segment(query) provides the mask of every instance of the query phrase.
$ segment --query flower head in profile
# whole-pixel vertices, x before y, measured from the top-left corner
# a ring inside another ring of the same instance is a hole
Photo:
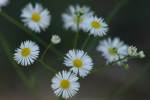
[[[128,46],[123,43],[125,42],[123,42],[118,38],[110,39],[109,37],[108,39],[101,41],[100,42],[97,48],[97,50],[101,52],[104,57],[107,61],[107,63],[110,63],[116,61],[120,59],[122,59],[128,55]],[[119,61],[118,64],[120,63]]]
[[[71,72],[64,71],[60,72],[57,74],[52,78],[52,84],[51,86],[54,92],[57,96],[60,96],[65,99],[71,98],[72,96],[76,95],[79,90],[80,86],[80,85],[78,81],[78,77],[73,73]]]
[[[40,50],[39,51],[39,46],[35,43],[31,41],[27,40],[29,41],[25,41],[21,43],[20,47],[15,50],[14,58],[17,62],[17,63],[22,65],[23,66],[28,66],[34,63],[37,58],[38,58]]]
[[[51,42],[54,44],[58,44],[62,41],[61,40],[60,36],[56,35],[52,35]]]
[[[42,5],[37,3],[36,2],[35,7],[30,3],[26,5],[22,11],[21,17],[23,22],[24,22],[25,26],[26,26],[32,30],[36,32],[40,33],[42,29],[44,31],[50,24],[51,17],[50,13],[47,9],[43,9]]]
[[[9,0],[0,0],[0,11],[2,7],[6,6],[9,2]]]
[[[97,36],[102,36],[106,35],[108,30],[108,26],[104,20],[104,19],[100,17],[101,18],[99,18],[95,16],[90,16],[86,18],[83,24],[83,29],[88,32],[89,32],[90,35]]]
[[[66,29],[70,29],[74,31],[78,31],[78,28],[81,29],[83,28],[83,22],[84,22],[86,17],[91,16],[94,14],[93,11],[91,11],[89,7],[85,6],[82,6],[82,7],[78,5],[74,6],[69,6],[69,8],[67,12],[62,14],[62,19],[64,23],[64,28]]]
[[[93,62],[90,56],[87,55],[87,53],[81,50],[68,50],[70,51],[66,54],[65,58],[64,63],[67,67],[71,68],[70,70],[82,77],[84,77],[88,75],[92,69],[93,67]]]

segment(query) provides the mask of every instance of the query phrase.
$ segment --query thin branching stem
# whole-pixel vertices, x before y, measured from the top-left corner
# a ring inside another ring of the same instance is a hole
[[[16,25],[16,26],[24,31],[25,31],[25,33],[31,36],[35,39],[42,45],[45,47],[47,47],[48,44],[44,41],[34,34],[33,33],[33,32],[29,30],[25,27],[23,26],[25,25],[23,25],[19,22],[4,12],[2,10],[0,13],[1,16],[13,24]],[[64,55],[54,47],[51,46],[50,48],[53,52],[59,56],[60,56]]]
[[[7,55],[9,61],[10,61],[13,66],[13,67],[22,81],[24,85],[28,88],[31,88],[31,85],[29,80],[21,69],[20,66],[18,66],[14,60],[11,58],[13,58],[11,52],[10,48],[6,40],[3,36],[1,32],[0,35],[0,42],[6,55]]]
[[[48,65],[41,60],[38,60],[39,62],[42,66],[50,71],[55,74],[57,71],[58,70],[55,70],[52,66]]]
[[[90,34],[85,40],[83,43],[82,48],[83,51],[86,47],[90,38]]]
[[[44,57],[48,51],[49,49],[52,45],[50,42],[49,45],[46,47],[41,56],[41,60],[45,59],[44,58]]]
[[[74,43],[74,47],[72,48],[76,49],[78,43],[79,33],[79,29],[80,19],[80,15],[77,14],[77,31],[75,37]]]
[[[147,63],[145,67],[143,67],[145,68],[141,70],[138,72],[139,73],[135,75],[137,76],[133,77],[135,78],[129,81],[129,79],[127,77],[126,80],[130,82],[127,82],[129,83],[123,86],[119,87],[117,91],[113,92],[111,96],[110,96],[108,100],[117,100],[117,97],[123,94],[124,93],[131,87],[136,83],[142,78],[144,77],[142,76],[144,76],[146,72],[150,71],[150,62],[148,63]]]
[[[31,36],[38,41],[41,45],[46,46],[47,46],[47,43],[46,42],[42,40],[34,34],[33,35],[32,31],[28,30],[25,26],[24,28],[24,25],[23,25],[19,22],[4,12],[2,11],[1,10],[0,15],[8,21],[15,25],[22,30],[26,32],[24,33],[27,34]]]

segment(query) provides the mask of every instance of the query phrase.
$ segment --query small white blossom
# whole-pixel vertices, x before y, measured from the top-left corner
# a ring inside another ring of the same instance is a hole
[[[146,57],[145,56],[144,52],[142,51],[139,52],[139,57],[142,58]]]
[[[142,51],[138,52],[136,47],[132,46],[128,47],[128,55],[132,57],[137,57],[144,58],[145,56],[144,52]]]
[[[54,44],[58,44],[62,41],[61,40],[60,36],[56,35],[52,35],[51,42]]]
[[[133,46],[129,46],[131,47],[128,47],[128,55],[131,56],[137,56],[138,55],[137,48]]]

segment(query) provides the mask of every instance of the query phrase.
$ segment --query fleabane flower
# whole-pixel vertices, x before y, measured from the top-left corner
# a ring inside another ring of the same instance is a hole
[[[9,0],[0,0],[0,11],[2,7],[6,6],[9,2]]]
[[[57,74],[52,78],[52,84],[51,86],[54,92],[57,96],[60,96],[65,99],[71,98],[72,96],[76,95],[79,90],[80,86],[80,85],[78,81],[78,77],[73,73],[71,72],[64,71],[60,72]]]
[[[52,43],[54,44],[58,44],[62,41],[61,40],[60,36],[56,35],[52,35],[51,40]]]
[[[93,62],[90,56],[87,55],[87,53],[81,50],[69,50],[69,51],[66,55],[64,59],[65,59],[64,62],[64,63],[67,67],[71,68],[70,70],[77,74],[81,77],[84,77],[88,75],[92,69],[93,67]]]
[[[134,46],[129,46],[128,49],[128,55],[132,57],[137,57],[144,58],[145,56],[144,51],[140,51],[138,52],[136,47]]]
[[[66,29],[70,29],[74,31],[78,31],[78,28],[81,29],[83,28],[83,22],[84,22],[86,17],[91,16],[94,14],[93,10],[92,12],[90,8],[86,6],[81,6],[77,5],[75,6],[69,6],[68,10],[67,11],[67,12],[62,14],[62,19],[64,24],[64,28]]]
[[[123,43],[125,42],[123,42],[118,38],[110,39],[109,37],[108,39],[101,41],[100,42],[97,48],[97,51],[100,51],[105,59],[106,59],[108,64],[109,63],[116,61],[120,59],[122,59],[127,56],[128,56],[128,46]],[[119,62],[117,63],[121,65],[121,62]]]
[[[83,24],[83,29],[88,32],[89,32],[90,35],[97,36],[102,36],[106,35],[108,30],[108,26],[104,20],[104,19],[100,17],[99,19],[97,16],[89,16],[88,18],[87,16]]]
[[[40,50],[39,51],[39,46],[35,43],[29,40],[27,41],[25,41],[21,43],[20,47],[15,50],[14,58],[17,62],[17,63],[22,65],[23,66],[28,66],[34,63],[37,58],[38,58]]]
[[[32,30],[38,33],[39,33],[43,30],[44,31],[50,24],[51,17],[50,12],[46,9],[43,8],[41,4],[36,3],[35,6],[35,7],[30,3],[28,4],[23,8],[21,16],[23,23],[24,21],[25,26],[26,26]]]

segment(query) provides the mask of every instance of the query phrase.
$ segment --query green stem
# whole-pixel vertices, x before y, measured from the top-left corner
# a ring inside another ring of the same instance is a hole
[[[103,67],[99,69],[94,70],[92,73],[101,72],[111,66],[121,61],[123,61],[128,58],[129,59],[134,58],[132,57],[127,56],[123,58],[122,58],[108,64],[102,65]]]
[[[115,15],[119,12],[121,8],[127,4],[128,0],[121,0],[114,8],[108,16],[107,18],[106,16],[106,20],[108,24],[111,22]],[[99,39],[94,39],[91,41],[91,45],[87,46],[90,48],[91,48],[96,44]],[[100,38],[101,38],[101,37],[100,36]]]
[[[13,67],[17,73],[19,77],[22,81],[23,83],[27,88],[31,88],[32,85],[31,85],[29,80],[21,69],[20,66],[18,66],[14,60],[13,58],[12,60],[12,56],[10,48],[6,40],[3,36],[1,32],[0,34],[0,42],[6,55],[7,55],[8,59],[11,63],[13,66]]]
[[[31,36],[35,39],[42,45],[45,47],[47,47],[48,44],[44,41],[34,34],[33,35],[32,31],[28,30],[25,26],[24,28],[24,24],[23,26],[21,23],[14,19],[4,12],[1,11],[0,14],[1,16],[13,24],[16,25],[16,26],[24,31],[25,31],[25,33]],[[53,47],[52,48],[52,45],[50,49],[55,53],[60,56],[64,55],[63,54]]]
[[[13,24],[16,25],[16,26],[24,31],[25,31],[26,34],[30,35],[34,38],[41,44],[44,46],[47,46],[47,43],[42,40],[31,32],[31,31],[26,29],[26,27],[25,27],[19,22],[14,19],[4,12],[2,10],[0,13],[1,16]]]
[[[84,42],[82,46],[82,50],[84,50],[86,46],[87,45],[90,38],[90,35],[89,35]]]
[[[38,60],[41,65],[45,68],[49,70],[53,73],[54,73],[54,74],[58,71],[56,70],[52,67],[49,65],[45,64],[42,60]]]
[[[126,78],[127,81],[129,81],[129,83],[128,84],[123,86],[119,88],[118,89],[115,93],[114,91],[111,97],[110,95],[110,98],[107,100],[117,100],[117,98],[118,96],[123,94],[124,93],[131,87],[136,83],[138,82],[136,81],[139,81],[145,74],[147,72],[150,70],[150,61],[143,70],[139,70],[141,71],[137,73],[139,74],[135,74],[137,75],[134,77],[135,78],[130,81],[129,80],[130,79]]]
[[[60,96],[59,100],[67,100],[65,99],[61,97]]]
[[[74,45],[74,49],[76,49],[79,36],[79,32],[77,32],[75,38]]]
[[[74,49],[76,49],[79,36],[79,25],[80,19],[80,15],[77,15],[77,32],[75,38],[74,45]]]
[[[40,100],[40,99],[35,93],[33,85],[34,86],[33,82],[34,80],[33,76],[32,76],[30,81],[21,69],[21,67],[17,65],[13,58],[12,57],[11,51],[8,43],[6,39],[4,38],[2,33],[0,33],[0,42],[7,56],[9,61],[10,61],[13,66],[13,67],[21,80],[25,86],[25,88],[26,86],[28,90],[29,89],[31,94],[32,94],[35,99],[36,100]],[[44,61],[39,61],[44,67],[48,69],[54,73],[56,73],[56,70],[51,67],[50,67],[43,62]]]
[[[51,45],[50,47],[51,51],[52,51],[59,56],[59,58],[64,56],[64,54],[57,49]]]
[[[128,0],[120,0],[120,1],[115,7],[112,11],[108,16],[106,19],[107,23],[110,23],[114,17],[120,10],[120,9],[128,3]]]
[[[43,60],[45,55],[46,55],[46,54],[48,50],[51,46],[52,44],[50,42],[49,44],[44,51],[41,56],[41,60]]]

